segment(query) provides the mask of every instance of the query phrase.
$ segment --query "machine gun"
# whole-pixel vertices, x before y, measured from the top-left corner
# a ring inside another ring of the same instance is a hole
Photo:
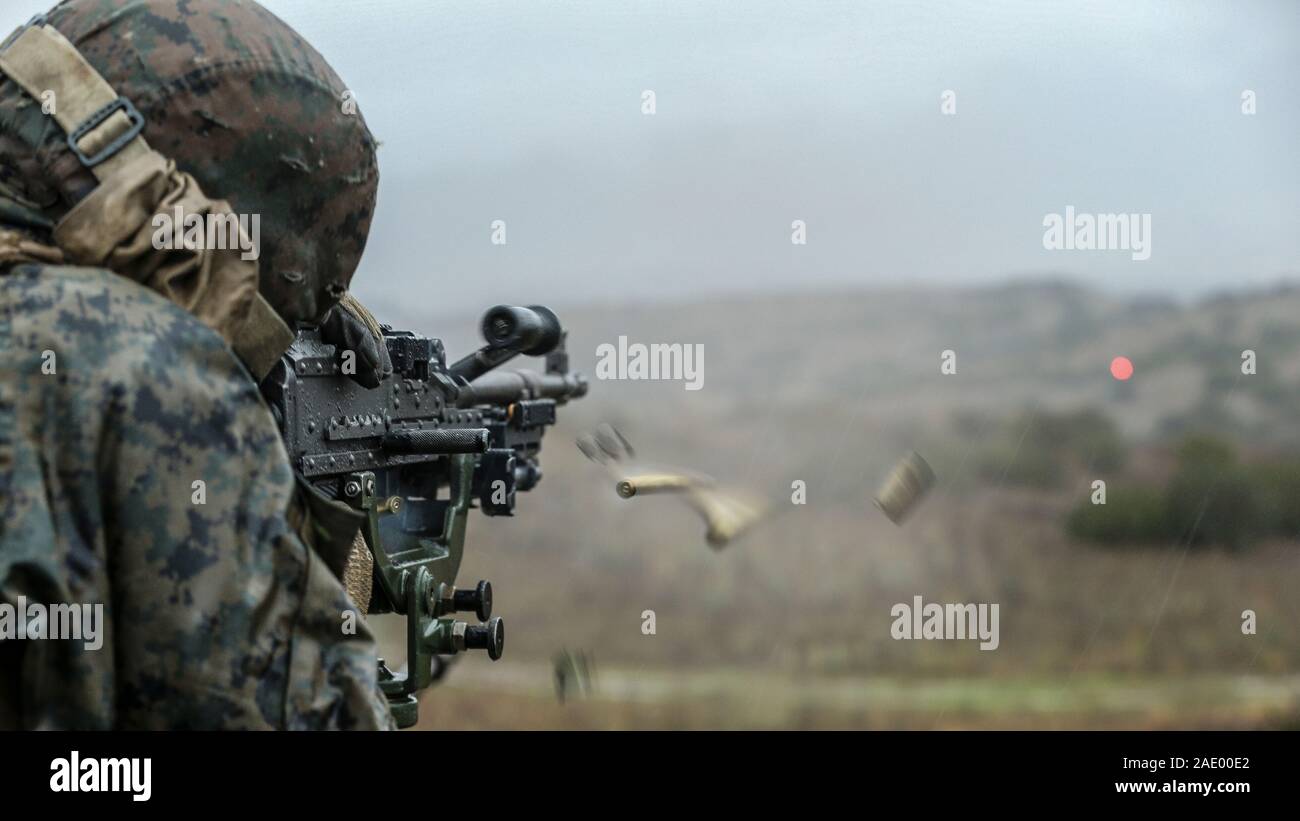
[[[292,464],[304,479],[329,498],[345,502],[366,516],[361,532],[375,560],[369,613],[400,613],[407,618],[407,673],[394,673],[380,660],[379,678],[398,727],[411,726],[418,718],[417,693],[434,681],[439,656],[483,648],[493,660],[500,657],[504,642],[504,622],[492,614],[492,585],[482,580],[471,590],[454,586],[462,557],[469,509],[476,506],[489,516],[513,516],[517,493],[532,489],[543,476],[537,459],[545,429],[556,422],[556,407],[587,392],[584,376],[569,372],[564,333],[555,314],[543,307],[494,307],[484,315],[481,326],[485,346],[448,366],[441,340],[381,327],[394,372],[375,389],[364,389],[343,372],[342,359],[334,345],[323,342],[318,329],[299,329],[296,340],[261,385],[280,425]],[[492,371],[519,354],[545,357],[545,373]],[[454,613],[473,612],[479,623],[456,620]]]

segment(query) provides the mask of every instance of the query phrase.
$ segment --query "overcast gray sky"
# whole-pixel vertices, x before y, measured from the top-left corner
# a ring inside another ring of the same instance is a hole
[[[349,84],[381,146],[380,204],[356,290],[379,310],[415,300],[461,311],[497,301],[579,301],[686,297],[704,292],[924,282],[974,283],[1052,272],[1112,290],[1190,294],[1300,275],[1300,88],[1300,2],[1037,2],[1029,0],[972,3],[578,2],[426,2],[422,0],[267,0],[265,4],[312,41]],[[1124,252],[1054,252],[1043,249],[1043,217],[1071,205],[1081,212],[1151,213],[1152,258],[1140,263]],[[6,30],[49,4],[3,0]],[[948,88],[957,94],[956,116],[940,114],[940,94]],[[791,221],[807,221],[808,245],[791,245]],[[507,245],[491,244],[491,222],[505,220]],[[1245,88],[1256,92],[1257,114],[1240,113]],[[656,114],[642,114],[642,91],[656,92]]]

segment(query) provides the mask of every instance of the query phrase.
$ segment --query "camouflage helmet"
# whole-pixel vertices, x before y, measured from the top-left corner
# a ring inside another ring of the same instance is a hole
[[[260,215],[260,292],[288,322],[318,322],[346,290],[362,254],[373,212],[378,181],[376,143],[340,79],[316,50],[279,18],[249,0],[66,0],[44,16],[121,95],[131,101],[145,119],[143,136],[154,149],[194,176],[207,195],[227,200],[237,214]],[[0,78],[0,185],[55,221],[96,187],[96,179],[68,147],[65,133],[15,83]]]

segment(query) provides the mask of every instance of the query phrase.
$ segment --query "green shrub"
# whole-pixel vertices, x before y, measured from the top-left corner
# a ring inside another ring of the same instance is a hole
[[[1111,419],[1099,410],[1085,409],[1075,413],[1064,416],[1059,430],[1061,443],[1068,450],[1079,465],[1093,471],[1114,472],[1123,466],[1127,451],[1117,427]]]
[[[1177,455],[1180,471],[1199,471],[1223,469],[1236,463],[1237,459],[1235,451],[1231,444],[1220,438],[1209,434],[1198,433],[1186,436],[1177,449]]]
[[[1132,543],[1149,543],[1167,541],[1169,536],[1169,524],[1164,495],[1159,489],[1141,485],[1109,487],[1106,503],[1094,505],[1089,498],[1072,510],[1066,519],[1066,533],[1075,539],[1109,545]]]
[[[1172,540],[1196,546],[1216,544],[1238,549],[1263,534],[1265,530],[1251,477],[1247,471],[1234,464],[1217,470],[1181,470],[1171,480],[1165,492],[1165,501]]]
[[[1112,472],[1122,467],[1127,452],[1116,425],[1101,410],[1085,409],[1076,412],[1025,411],[998,429],[992,429],[990,440],[975,457],[978,474],[986,480],[1003,481],[1007,485],[1049,488],[1060,487],[1075,471]],[[957,423],[973,424],[959,418]]]
[[[1251,472],[1256,491],[1256,504],[1263,531],[1274,536],[1294,539],[1300,537],[1300,458],[1286,461],[1276,461],[1253,466]]]
[[[986,446],[976,457],[978,475],[988,483],[1013,486],[1047,488],[1060,487],[1064,476],[1063,463],[1057,454],[1049,450],[1033,447],[1026,443],[1017,448],[1014,442]]]
[[[1165,498],[1172,539],[1192,545],[1219,544],[1236,550],[1260,535],[1264,530],[1256,497],[1256,485],[1248,471],[1239,465],[1233,446],[1221,439],[1206,434],[1186,438],[1178,450],[1179,468],[1166,487]]]
[[[1300,458],[1248,465],[1240,463],[1231,444],[1216,436],[1197,435],[1187,437],[1177,449],[1178,468],[1163,489],[1149,486],[1118,487],[1108,490],[1107,505],[1092,505],[1090,498],[1070,511],[1065,524],[1067,533],[1077,539],[1104,544],[1139,543],[1176,543],[1196,547],[1218,545],[1237,550],[1260,538],[1271,536],[1294,538],[1300,535]]]

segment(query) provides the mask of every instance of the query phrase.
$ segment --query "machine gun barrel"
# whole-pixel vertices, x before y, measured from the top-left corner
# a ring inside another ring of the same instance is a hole
[[[584,396],[587,392],[587,381],[580,373],[550,373],[544,374],[528,371],[511,371],[487,374],[462,387],[456,401],[457,407],[464,408],[487,404],[506,404],[527,399],[553,399],[560,402]]]

